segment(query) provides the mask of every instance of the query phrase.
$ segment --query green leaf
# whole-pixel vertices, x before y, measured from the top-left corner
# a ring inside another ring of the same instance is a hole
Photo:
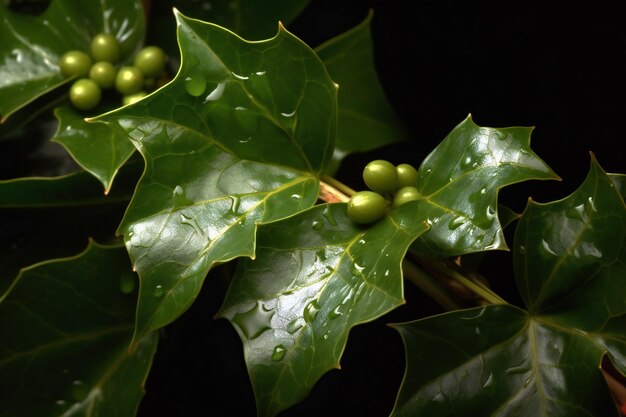
[[[262,2],[255,0],[238,0],[230,2],[221,1],[215,2],[202,2],[191,0],[162,2],[152,2],[151,21],[152,37],[157,39],[171,55],[177,54],[176,44],[172,41],[176,32],[175,21],[172,17],[171,12],[173,4],[183,15],[190,16],[222,26],[247,39],[257,40],[271,38],[276,32],[279,22],[286,25],[298,16],[309,4],[311,0],[266,0]]]
[[[556,179],[560,178],[530,149],[530,134],[533,128],[523,127],[494,128],[477,126],[469,115],[428,155],[419,168],[418,189],[423,197],[418,212],[428,217],[431,224],[430,231],[417,241],[411,250],[421,255],[435,257],[452,256],[488,250],[507,249],[498,214],[497,193],[504,186],[532,179]]]
[[[60,73],[58,62],[62,54],[73,49],[89,52],[91,38],[98,32],[113,33],[119,41],[123,58],[129,58],[143,40],[145,28],[144,16],[140,1],[114,0],[102,0],[92,7],[77,7],[74,0],[53,0],[43,14],[38,16],[23,15],[9,10],[8,6],[0,6],[0,56],[2,60],[0,67],[0,121],[4,121],[15,111],[40,96],[68,82]]]
[[[138,177],[137,164],[126,166],[120,175],[119,186],[113,188],[108,196],[103,195],[101,185],[90,174],[83,172],[55,178],[25,178],[0,182],[0,228],[2,232],[0,243],[0,299],[11,284],[20,269],[48,259],[70,256],[83,248],[90,237],[102,242],[114,239],[114,231],[121,220],[125,209],[130,199]]]
[[[131,271],[127,255],[123,247],[100,246],[92,242],[83,253],[71,258],[48,261],[23,270],[8,295],[0,304],[0,400],[2,417],[37,416],[135,415],[157,344],[156,333],[140,340],[134,353],[129,354],[128,348],[133,332],[136,291],[132,293],[132,285],[137,279]]]
[[[587,297],[595,296],[601,300],[604,293],[594,294],[586,284],[593,277],[593,282],[618,279],[618,271],[624,271],[626,236],[626,212],[622,198],[616,190],[612,181],[592,157],[589,174],[583,183],[573,194],[562,200],[545,204],[530,202],[525,210],[516,230],[515,242],[516,250],[513,260],[519,290],[530,311],[534,313],[542,312],[567,302],[564,297],[573,297],[572,288],[587,288],[583,293]],[[626,300],[621,302],[626,306]],[[601,285],[615,285],[605,283]]]
[[[325,68],[311,49],[282,28],[274,38],[261,42],[248,42],[218,26],[187,18],[177,13],[182,62],[180,71],[171,83],[139,102],[105,115],[101,119],[126,132],[146,160],[146,169],[119,230],[123,234],[128,250],[142,281],[138,305],[136,337],[165,325],[183,313],[195,299],[207,272],[214,263],[223,262],[242,256],[254,257],[255,235],[257,225],[289,216],[315,204],[319,190],[318,174],[324,169],[332,153],[336,123],[336,89]]]
[[[303,399],[320,377],[330,369],[337,368],[351,328],[357,324],[373,320],[404,303],[401,263],[409,244],[427,229],[427,225],[413,216],[409,205],[401,206],[367,229],[359,227],[348,218],[345,202],[317,206],[287,219],[262,226],[259,230],[256,260],[241,259],[219,316],[228,318],[235,326],[243,341],[247,366],[255,393],[259,416],[271,416]]]
[[[182,4],[177,3],[176,7],[184,14],[208,21],[224,27],[236,33],[243,38],[256,40],[268,38],[274,35],[279,22],[286,24],[299,15],[309,4],[311,0],[267,0],[261,3],[253,0],[240,0],[232,2],[211,2],[209,8],[201,2],[187,1]]]
[[[338,100],[339,112],[337,140],[333,158],[333,168],[337,168],[344,157],[354,152],[366,152],[407,138],[407,132],[389,103],[377,75],[375,64],[371,31],[372,10],[365,20],[357,26],[317,47],[316,51],[326,66],[334,81],[339,84]]]
[[[63,145],[73,158],[80,166],[93,175],[103,184],[106,194],[110,190],[114,179],[122,165],[129,159],[136,149],[124,134],[104,123],[90,122],[85,121],[84,117],[75,111],[72,106],[68,105],[55,109],[55,114],[59,123],[56,135],[52,140]]]
[[[572,328],[564,328],[544,318],[530,316],[518,308],[506,304],[458,311],[394,326],[402,336],[406,350],[407,369],[392,413],[392,417],[423,415],[432,417],[466,415],[513,417],[557,417],[620,416],[599,370],[604,349],[591,336]]]
[[[414,415],[442,416],[455,415],[490,415],[523,417],[618,416],[618,411],[600,371],[602,359],[606,354],[623,375],[626,370],[626,206],[610,179],[593,158],[588,176],[579,189],[565,199],[545,204],[530,202],[517,225],[514,247],[514,269],[518,286],[529,309],[529,313],[508,305],[483,307],[441,315],[395,326],[403,337],[407,352],[407,368],[393,416]]]
[[[626,174],[608,174],[612,182],[624,200],[625,198],[626,200]]]

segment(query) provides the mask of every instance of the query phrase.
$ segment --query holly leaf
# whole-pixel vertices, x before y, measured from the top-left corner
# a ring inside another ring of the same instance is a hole
[[[624,200],[625,198],[626,200],[626,174],[608,174],[612,182]]]
[[[493,128],[477,126],[469,115],[429,154],[418,169],[418,189],[421,195],[419,212],[428,217],[432,228],[413,245],[412,251],[424,256],[437,257],[453,256],[489,250],[508,250],[498,216],[497,194],[500,188],[512,184],[533,179],[560,179],[530,148],[530,135],[533,128],[525,127]]]
[[[133,333],[134,321],[136,276],[131,272],[127,254],[122,246],[101,246],[92,242],[84,252],[71,258],[51,260],[24,269],[14,283],[9,294],[0,304],[0,401],[2,405],[2,416],[101,415],[135,415],[157,345],[157,334],[150,335],[140,341],[134,353],[129,354],[128,347]]]
[[[15,111],[37,98],[69,82],[72,78],[65,78],[61,75],[58,63],[61,56],[69,50],[81,50],[89,53],[92,37],[99,32],[113,33],[119,41],[123,59],[131,56],[143,39],[145,28],[143,9],[140,1],[112,0],[101,0],[93,7],[78,7],[73,0],[53,0],[43,14],[36,16],[25,15],[14,12],[4,5],[0,6],[0,37],[3,41],[0,45],[0,55],[3,59],[0,65],[0,121],[4,121]]]
[[[85,121],[84,117],[75,111],[71,106],[68,105],[55,109],[55,115],[59,123],[56,134],[52,141],[61,144],[81,167],[96,177],[103,185],[107,194],[111,188],[113,181],[119,170],[134,153],[135,148],[125,135],[104,123],[90,123]]]
[[[257,259],[240,259],[233,282],[218,316],[230,320],[242,338],[247,366],[255,394],[259,416],[272,416],[306,397],[317,380],[330,369],[338,367],[351,327],[375,319],[404,303],[401,263],[409,244],[427,229],[427,225],[412,215],[410,205],[401,206],[370,227],[363,228],[353,223],[348,217],[345,203],[319,205],[284,220],[265,225],[259,229],[257,241]]]
[[[371,25],[373,14],[371,9],[365,20],[352,29],[326,42],[315,49],[326,66],[334,81],[339,84],[338,99],[338,130],[333,159],[332,170],[336,169],[344,157],[352,153],[370,151],[392,143],[406,140],[407,132],[389,103],[377,75],[374,58]]]
[[[266,0],[262,2],[254,0],[240,0],[233,2],[200,2],[192,0],[152,2],[151,7],[151,34],[150,38],[155,39],[172,55],[177,54],[177,45],[172,41],[176,30],[174,21],[171,17],[171,10],[174,5],[182,14],[219,25],[232,31],[247,39],[257,40],[271,38],[275,33],[279,21],[286,25],[297,17],[309,4],[311,0]]]
[[[232,3],[224,2],[211,3],[209,8],[205,4],[192,1],[188,1],[176,6],[184,15],[193,15],[221,26],[227,28],[245,38],[254,40],[268,38],[275,34],[278,22],[286,23],[291,21],[301,13],[311,1],[309,0],[269,0],[262,3],[256,1],[244,0]]]
[[[618,411],[600,370],[603,356],[608,355],[619,371],[624,374],[626,365],[626,206],[605,172],[593,159],[587,178],[578,190],[565,199],[547,204],[529,203],[517,226],[514,247],[514,266],[517,284],[528,307],[528,312],[509,305],[491,306],[450,313],[394,326],[402,336],[407,350],[407,368],[393,415],[490,415],[523,417],[618,416]]]
[[[23,178],[5,181],[0,181],[0,227],[2,234],[0,241],[0,300],[21,269],[47,259],[71,256],[83,249],[89,238],[105,243],[115,238],[113,232],[121,220],[125,209],[131,197],[139,174],[137,164],[128,164],[121,172],[119,184],[108,196],[103,195],[101,186],[96,179],[86,172],[82,172],[56,178]]]
[[[331,158],[336,124],[336,88],[320,60],[305,44],[281,27],[275,37],[261,42],[249,42],[218,26],[188,18],[176,11],[182,60],[181,69],[172,82],[139,102],[99,118],[128,135],[145,160],[146,167],[124,219],[119,228],[141,281],[137,317],[136,338],[167,324],[185,311],[197,296],[206,274],[213,264],[243,256],[254,257],[256,225],[287,217],[315,204],[319,190],[318,176]]]

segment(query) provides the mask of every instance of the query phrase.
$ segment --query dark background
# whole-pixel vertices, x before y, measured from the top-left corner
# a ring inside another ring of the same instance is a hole
[[[389,100],[409,132],[409,144],[389,146],[373,154],[349,156],[338,175],[351,179],[373,155],[394,161],[418,163],[459,123],[470,114],[478,125],[491,127],[534,126],[531,143],[534,150],[562,177],[562,181],[532,181],[502,189],[499,201],[520,212],[530,196],[539,203],[564,198],[578,187],[588,171],[591,151],[607,172],[625,172],[624,151],[626,25],[621,10],[607,2],[569,2],[465,1],[339,1],[316,0],[287,28],[313,47],[363,21],[371,7],[375,11],[372,24],[377,70]],[[139,415],[202,416],[256,416],[252,389],[248,380],[240,340],[227,321],[211,319],[219,307],[225,286],[220,276],[227,266],[213,270],[196,304],[177,321],[164,329]],[[406,290],[407,304],[379,320],[353,328],[342,362],[342,370],[328,372],[314,388],[309,398],[281,414],[281,416],[388,416],[404,373],[404,351],[400,336],[385,323],[413,320],[442,310],[408,283]],[[496,252],[488,255],[483,271],[495,289],[509,300],[516,301],[509,252]]]

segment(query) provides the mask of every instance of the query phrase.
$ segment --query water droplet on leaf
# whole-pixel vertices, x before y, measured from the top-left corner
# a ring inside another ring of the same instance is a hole
[[[156,285],[153,291],[153,296],[159,298],[157,297],[162,297],[164,294],[164,290],[163,286],[159,284],[160,285]]]
[[[329,206],[327,206],[322,212],[322,214],[326,219],[330,225],[334,226],[338,225],[337,224],[336,220]]]
[[[353,275],[358,276],[362,274],[362,272],[365,268],[359,260],[355,260],[351,265],[350,270]]]
[[[287,350],[283,345],[277,345],[273,350],[272,354],[271,359],[274,362],[278,362],[282,360],[285,357]]]
[[[271,320],[275,313],[274,309],[266,310],[264,306],[258,301],[251,309],[245,312],[236,314],[232,320],[241,330],[246,338],[253,339],[261,335],[262,333],[271,328]]]
[[[461,216],[457,216],[450,220],[449,224],[448,222],[448,227],[450,230],[454,230],[458,228],[465,223],[465,217]]]
[[[313,230],[320,230],[324,225],[323,221],[317,219],[312,222],[312,226],[311,226]]]
[[[293,334],[303,327],[303,325],[302,321],[298,318],[293,320],[287,325],[286,329],[289,334]]]
[[[196,73],[193,73],[186,77],[184,81],[184,86],[187,93],[194,97],[198,97],[202,95],[206,88],[206,82],[205,78],[201,75]]]
[[[304,311],[304,319],[307,323],[311,323],[314,321],[320,310],[317,299],[314,299],[305,306]]]

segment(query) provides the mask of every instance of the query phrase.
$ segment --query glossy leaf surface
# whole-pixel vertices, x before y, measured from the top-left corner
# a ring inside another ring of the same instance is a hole
[[[137,318],[137,337],[165,325],[184,312],[194,300],[209,269],[216,262],[224,262],[240,256],[254,256],[256,225],[288,216],[314,205],[319,189],[318,175],[331,158],[336,124],[336,89],[322,63],[306,45],[282,28],[274,38],[261,42],[247,42],[221,27],[177,15],[182,59],[181,70],[172,82],[140,102],[103,116],[102,120],[127,133],[146,161],[146,169],[120,228],[133,262],[142,281]]]
[[[373,14],[370,12],[365,20],[354,28],[330,40],[316,48],[317,53],[323,61],[335,82],[339,84],[338,99],[338,131],[332,166],[336,168],[344,157],[352,153],[369,151],[396,142],[406,139],[407,133],[388,101],[378,78],[375,65],[371,29]]]
[[[89,122],[85,121],[84,116],[75,111],[71,106],[67,105],[56,109],[55,114],[59,123],[57,132],[53,140],[63,145],[78,164],[97,178],[103,185],[107,194],[110,189],[114,179],[122,165],[129,159],[135,150],[130,140],[118,130],[113,129],[105,123]]]
[[[444,416],[461,414],[527,417],[592,416],[619,416],[600,370],[603,356],[608,354],[615,367],[625,374],[626,364],[626,206],[611,181],[594,160],[586,180],[576,192],[562,200],[546,204],[529,203],[516,229],[514,259],[516,281],[530,312],[506,305],[483,307],[441,315],[395,326],[403,337],[407,353],[407,369],[393,416],[414,415]]]
[[[2,416],[45,416],[134,415],[143,394],[143,385],[151,365],[157,342],[156,333],[140,341],[134,354],[128,354],[128,347],[133,334],[136,293],[128,285],[120,287],[121,283],[127,281],[133,283],[138,278],[131,272],[127,254],[122,246],[112,247],[100,246],[92,243],[86,251],[72,258],[48,261],[23,270],[9,294],[0,304],[0,399]]]
[[[40,96],[66,83],[70,79],[64,79],[60,73],[58,62],[63,53],[75,49],[89,52],[91,39],[98,31],[114,34],[119,41],[123,57],[128,58],[143,39],[145,28],[144,16],[140,1],[114,0],[102,0],[91,6],[84,5],[80,6],[71,0],[53,0],[47,10],[41,16],[32,16],[15,13],[6,6],[0,6],[0,93],[0,120],[4,120],[13,112]]]
[[[272,416],[304,398],[322,375],[332,368],[338,368],[350,329],[357,324],[375,319],[404,303],[401,263],[409,244],[427,229],[427,225],[413,216],[410,205],[402,206],[369,227],[360,227],[349,220],[345,203],[318,206],[290,218],[259,228],[256,260],[242,259],[219,316],[229,318],[242,337],[248,369],[255,393],[259,415]]]
[[[254,0],[240,0],[232,2],[212,1],[179,0],[175,1],[167,1],[151,2],[151,18],[150,37],[163,47],[170,56],[175,59],[178,51],[175,39],[176,29],[175,19],[172,14],[173,6],[184,15],[219,25],[228,29],[247,39],[260,40],[272,37],[276,32],[279,22],[286,26],[302,12],[310,2],[310,0],[269,0],[261,2]]]
[[[20,269],[48,259],[71,256],[84,248],[90,237],[102,242],[114,239],[114,231],[121,219],[132,194],[138,175],[136,164],[125,167],[120,176],[119,185],[113,188],[108,197],[103,194],[102,187],[95,178],[85,172],[54,178],[25,178],[0,182],[0,227],[2,234],[0,241],[0,298],[18,273]]]
[[[418,189],[423,197],[418,212],[428,217],[432,229],[415,243],[413,250],[421,255],[437,257],[458,255],[488,250],[507,249],[497,211],[497,195],[500,188],[515,183],[533,179],[558,179],[552,171],[530,148],[530,135],[532,128],[523,127],[494,128],[477,126],[469,116],[456,127],[425,159],[418,170]]]

